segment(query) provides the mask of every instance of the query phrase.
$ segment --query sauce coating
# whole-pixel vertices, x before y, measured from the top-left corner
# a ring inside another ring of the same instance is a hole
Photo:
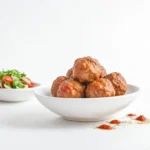
[[[101,125],[96,128],[100,129],[107,130],[112,130],[113,129],[110,125],[104,124]]]
[[[71,87],[67,86],[65,87],[61,87],[61,90],[64,92],[70,92],[71,94],[72,90]]]
[[[108,123],[112,124],[121,124],[121,121],[119,120],[113,120]]]

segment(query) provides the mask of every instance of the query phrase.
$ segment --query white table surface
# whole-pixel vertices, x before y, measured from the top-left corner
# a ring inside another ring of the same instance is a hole
[[[89,149],[118,150],[134,150],[132,149],[141,150],[150,150],[150,141],[149,143],[150,135],[150,124],[142,125],[135,125],[131,124],[125,126],[121,126],[114,130],[110,131],[105,131],[94,129],[96,125],[103,123],[103,122],[97,123],[99,122],[89,123],[77,122],[67,121],[56,115],[51,112],[43,107],[36,99],[32,99],[34,100],[18,103],[12,103],[0,102],[0,149],[5,150],[13,149],[16,150],[21,150],[34,149],[38,150],[45,149],[53,149],[51,150],[63,149],[67,150],[74,149]],[[141,107],[142,101],[140,97],[136,102],[119,114],[120,117],[124,116],[127,113],[139,113],[150,117],[150,114],[146,108],[147,107]]]
[[[149,57],[150,47],[150,21],[149,17],[150,11],[150,1],[148,0],[58,0],[0,0],[0,67],[6,69],[17,69],[25,72],[32,79],[41,83],[50,84],[57,76],[65,74],[69,68],[73,66],[73,62],[76,58],[90,55],[99,60],[101,64],[105,67],[108,73],[115,71],[121,72],[129,83],[142,87],[143,92],[139,100],[121,114],[131,113],[133,112],[146,115],[150,118],[150,111],[149,107],[150,103],[149,96],[150,71],[149,67],[150,61]],[[0,102],[0,150],[53,150],[57,149],[66,150],[96,150],[150,150],[150,125],[130,125],[110,131],[104,131],[93,129],[98,123],[86,123],[65,121],[58,116],[45,109],[37,100],[33,100],[20,103],[8,103]]]

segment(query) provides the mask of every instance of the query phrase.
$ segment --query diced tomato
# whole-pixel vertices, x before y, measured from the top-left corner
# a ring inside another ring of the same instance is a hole
[[[7,82],[11,84],[13,83],[13,78],[10,76],[5,76],[1,79],[5,82]]]
[[[34,84],[36,83],[32,82],[27,86],[30,88],[34,87],[36,85]]]

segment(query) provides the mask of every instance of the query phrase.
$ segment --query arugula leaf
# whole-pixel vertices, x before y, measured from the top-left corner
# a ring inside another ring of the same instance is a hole
[[[1,81],[3,77],[6,76],[13,76],[18,78],[19,79],[23,79],[21,78],[26,77],[26,74],[23,72],[19,72],[18,70],[14,69],[10,70],[5,71],[5,70],[0,71],[0,79]]]

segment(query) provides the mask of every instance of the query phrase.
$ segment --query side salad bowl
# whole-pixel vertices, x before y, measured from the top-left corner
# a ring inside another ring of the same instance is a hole
[[[35,86],[31,88],[17,89],[0,89],[0,101],[15,102],[17,102],[29,100],[33,99],[34,97],[33,91],[39,87],[40,87],[40,84],[39,83],[35,83]]]
[[[21,101],[29,100],[34,98],[33,91],[40,86],[40,84],[32,81],[30,78],[28,78],[26,74],[18,71],[19,70],[12,69],[14,70],[4,70],[0,71],[0,101],[16,102]]]

